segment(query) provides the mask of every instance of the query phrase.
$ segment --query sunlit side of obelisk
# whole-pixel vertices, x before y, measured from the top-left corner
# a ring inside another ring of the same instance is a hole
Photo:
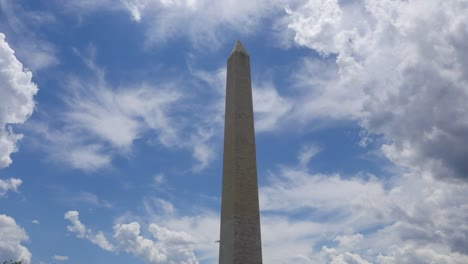
[[[223,173],[220,247],[219,258],[219,264],[262,264],[262,257],[257,174],[255,137],[250,68],[250,57],[240,41],[237,41],[227,63],[225,123]]]

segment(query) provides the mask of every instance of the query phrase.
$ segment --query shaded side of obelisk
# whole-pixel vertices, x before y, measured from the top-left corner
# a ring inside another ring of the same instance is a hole
[[[227,62],[226,99],[223,175],[222,198],[220,249],[219,264],[262,264],[262,257],[257,174],[255,137],[250,67],[250,57],[240,41],[237,42]]]

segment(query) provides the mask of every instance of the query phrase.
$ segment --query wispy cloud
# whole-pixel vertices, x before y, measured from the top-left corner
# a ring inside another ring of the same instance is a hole
[[[62,262],[69,260],[69,257],[68,256],[56,255],[55,255],[51,257],[54,258],[52,259]]]
[[[179,38],[188,38],[195,47],[213,49],[219,48],[226,34],[226,30],[237,34],[248,35],[257,32],[266,26],[263,20],[269,17],[284,12],[284,8],[288,3],[293,4],[300,1],[288,1],[282,0],[268,1],[264,0],[258,1],[249,1],[243,0],[234,2],[230,1],[168,1],[126,0],[116,3],[105,0],[98,1],[62,2],[66,9],[78,14],[107,10],[127,11],[130,18],[141,25],[146,30],[146,46],[158,45]]]
[[[18,187],[22,184],[22,180],[21,179],[13,178],[9,178],[11,179],[4,180],[0,179],[0,197],[1,197],[5,195],[10,191],[18,192]]]
[[[92,171],[112,166],[112,160],[117,156],[130,157],[135,142],[144,136],[155,137],[150,141],[170,149],[190,151],[195,162],[191,169],[196,172],[206,169],[216,157],[215,152],[221,146],[220,141],[223,129],[225,81],[225,67],[212,72],[193,70],[190,76],[193,80],[189,81],[182,78],[153,85],[149,83],[131,85],[111,86],[106,78],[105,70],[94,63],[95,48],[90,48],[90,54],[86,56],[76,51],[88,67],[91,72],[88,78],[84,77],[70,76],[67,83],[67,91],[62,97],[66,107],[54,120],[45,118],[28,126],[31,132],[39,135],[42,140],[35,142],[47,152],[51,160],[65,163],[75,168],[87,171]],[[271,84],[266,84],[258,88],[254,84],[254,99],[258,106],[255,110],[257,131],[263,132],[275,130],[291,107],[290,102],[278,94],[277,89]],[[214,93],[205,99],[202,93],[186,93],[188,89],[198,89],[207,85]],[[187,106],[183,108],[176,108],[182,104]]]
[[[320,149],[318,146],[311,144],[304,144],[298,155],[298,157],[299,165],[304,168],[307,167],[307,166],[312,159],[318,154],[320,153]]]
[[[292,108],[292,102],[288,99],[280,95],[277,90],[275,86],[271,83],[266,83],[258,86],[254,84],[253,91],[253,101],[255,116],[255,128],[256,132],[260,132],[273,131],[277,129],[282,127],[282,121],[286,121],[286,116]]]
[[[271,80],[266,79],[252,84],[252,93],[255,118],[255,129],[258,133],[275,131],[277,129],[282,127],[282,122],[288,121],[287,114],[289,114],[292,109],[293,102],[287,97],[280,94],[277,87],[276,87]],[[211,120],[215,120],[218,128],[221,132],[224,125],[225,97],[226,83],[226,67],[221,67],[214,71],[192,70],[193,76],[207,84],[216,96],[211,102],[210,114],[209,116]]]
[[[56,53],[56,47],[50,42],[41,37],[38,33],[41,26],[48,25],[55,23],[55,18],[52,13],[45,12],[31,11],[27,10],[19,2],[10,0],[2,0],[0,3],[0,23],[3,33],[7,34],[11,39],[11,44],[16,50],[17,54],[23,61],[27,68],[31,69],[35,72],[50,67],[59,63]]]
[[[143,133],[154,132],[158,143],[170,148],[187,147],[179,144],[179,133],[176,120],[172,120],[169,113],[174,105],[182,99],[182,94],[175,89],[174,84],[166,84],[154,86],[145,84],[122,87],[113,87],[106,81],[104,71],[95,65],[92,58],[84,57],[85,62],[93,73],[89,79],[72,76],[68,79],[68,92],[62,96],[66,106],[56,120],[43,120],[30,125],[30,131],[40,135],[43,140],[37,142],[50,156],[52,160],[66,163],[72,167],[88,171],[92,171],[111,166],[112,160],[116,155],[125,156],[129,155],[135,141],[139,139]]]

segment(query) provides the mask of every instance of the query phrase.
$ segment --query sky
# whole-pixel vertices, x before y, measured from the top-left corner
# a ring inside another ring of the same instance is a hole
[[[226,61],[236,41],[241,40],[251,56],[263,255],[264,263],[392,264],[459,264],[468,263],[468,69],[468,1],[463,0],[149,0],[0,0],[0,260],[22,260],[24,264],[140,263],[159,264],[217,263],[221,196]]]

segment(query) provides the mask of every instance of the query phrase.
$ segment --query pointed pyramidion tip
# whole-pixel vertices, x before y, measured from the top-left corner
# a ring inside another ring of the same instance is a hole
[[[248,52],[247,51],[243,45],[240,40],[237,40],[235,45],[231,53],[232,56],[235,53],[239,53],[244,54],[248,56],[249,56]]]

